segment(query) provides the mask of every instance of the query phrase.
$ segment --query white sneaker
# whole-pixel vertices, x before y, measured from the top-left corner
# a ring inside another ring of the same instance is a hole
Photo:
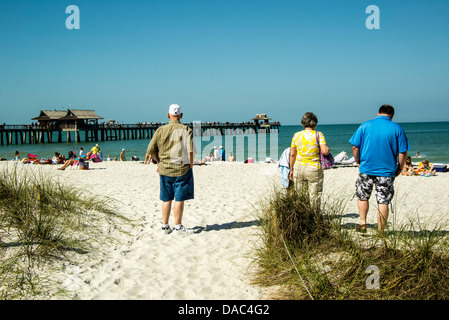
[[[170,227],[166,227],[162,226],[161,231],[162,234],[169,234],[173,231],[172,230]]]
[[[182,224],[181,227],[179,229],[175,228],[173,230],[174,234],[179,235],[184,235],[193,234],[194,232],[194,230],[193,229],[189,229],[185,228]]]

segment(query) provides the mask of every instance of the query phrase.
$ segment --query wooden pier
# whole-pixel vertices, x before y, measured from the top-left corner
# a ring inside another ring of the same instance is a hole
[[[80,142],[83,141],[90,142],[127,140],[142,139],[151,139],[155,131],[164,123],[148,124],[111,124],[106,123],[102,124],[87,125],[81,128],[65,126],[13,125],[0,125],[0,141],[1,145],[37,144],[44,143]],[[280,126],[280,122],[274,122],[262,124],[255,122],[233,123],[227,123],[196,122],[192,123],[183,123],[192,128],[194,136],[210,136],[236,134],[256,134],[260,132],[268,133],[273,130],[279,130]]]

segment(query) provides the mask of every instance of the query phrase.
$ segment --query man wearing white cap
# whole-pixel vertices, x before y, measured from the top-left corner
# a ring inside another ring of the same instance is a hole
[[[157,162],[158,170],[160,177],[160,199],[162,202],[162,233],[167,234],[171,233],[172,231],[176,234],[185,234],[192,233],[192,230],[186,229],[182,224],[182,220],[184,208],[184,201],[189,200],[194,198],[193,162],[194,156],[193,136],[192,129],[187,126],[180,123],[183,114],[180,106],[176,104],[172,104],[169,108],[168,117],[170,122],[156,130],[147,148],[147,154]],[[169,227],[169,220],[173,199],[175,202],[173,207],[175,223],[174,230]]]

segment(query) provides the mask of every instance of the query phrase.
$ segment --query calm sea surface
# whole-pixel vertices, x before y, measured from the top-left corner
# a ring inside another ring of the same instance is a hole
[[[269,157],[277,160],[285,148],[289,147],[293,134],[303,129],[300,125],[293,126],[281,126],[279,134],[256,135],[252,134],[236,135],[229,134],[221,136],[211,136],[195,137],[195,145],[197,150],[196,159],[203,159],[207,153],[212,152],[214,147],[224,146],[226,151],[226,158],[231,151],[236,157],[237,161],[243,161],[249,157],[261,161]],[[399,123],[405,130],[411,146],[409,153],[414,161],[420,161],[427,158],[432,162],[449,163],[449,150],[448,146],[449,136],[449,122],[427,122],[425,123]],[[82,142],[76,143],[56,143],[13,145],[6,145],[0,146],[0,156],[9,160],[13,159],[14,153],[18,149],[22,158],[28,153],[37,154],[39,158],[51,158],[56,151],[67,156],[70,151],[78,151],[81,146],[87,152],[94,146],[96,142],[83,142],[85,137],[81,136]],[[348,141],[360,124],[345,124],[341,125],[318,125],[317,130],[322,131],[334,156],[342,151],[347,152],[348,156],[352,157],[351,146]],[[98,142],[105,159],[109,155],[113,158],[120,155],[121,149],[125,149],[127,160],[130,160],[131,156],[136,156],[143,160],[145,155],[146,149],[150,140],[143,139],[141,140],[126,140]],[[418,152],[422,155],[420,159],[412,157]]]

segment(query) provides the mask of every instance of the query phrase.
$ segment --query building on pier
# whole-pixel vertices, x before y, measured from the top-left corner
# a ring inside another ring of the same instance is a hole
[[[256,117],[252,119],[254,122],[258,127],[262,127],[269,128],[270,126],[270,122],[271,118],[269,118],[268,119],[267,114],[256,114]],[[260,121],[262,122],[259,122]]]
[[[40,128],[47,128],[60,129],[63,131],[76,131],[80,129],[83,129],[91,125],[98,125],[98,120],[104,118],[97,115],[94,110],[70,109],[65,110],[67,111],[59,110],[41,110],[40,115],[30,120],[38,120]]]
[[[60,118],[64,117],[67,113],[67,111],[63,110],[41,110],[39,116],[31,119],[31,120],[35,120],[38,121],[40,127],[44,128],[55,127],[58,122]]]

